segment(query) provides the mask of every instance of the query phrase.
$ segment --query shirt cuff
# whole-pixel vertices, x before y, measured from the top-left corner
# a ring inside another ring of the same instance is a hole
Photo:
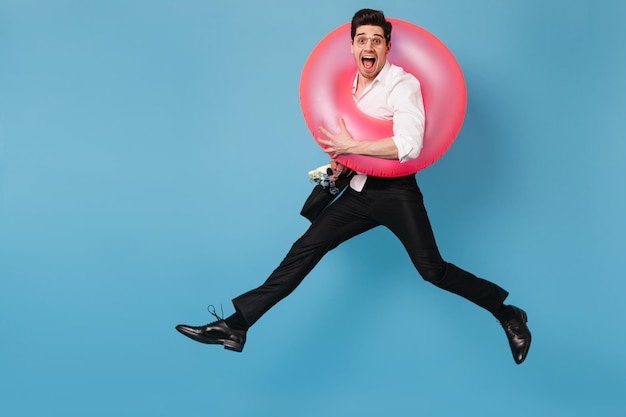
[[[397,147],[398,153],[398,159],[400,163],[403,163],[413,159],[417,158],[420,152],[421,148],[416,148],[403,138],[398,136],[393,136],[392,139]]]

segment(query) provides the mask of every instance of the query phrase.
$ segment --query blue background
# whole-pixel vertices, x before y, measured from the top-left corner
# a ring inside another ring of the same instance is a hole
[[[340,417],[465,416],[624,416],[626,377],[623,237],[626,232],[625,164],[626,54],[625,3],[620,1],[496,0],[275,1],[69,1],[0,1],[0,414],[8,416],[336,416]],[[311,187],[305,172],[328,161],[310,136],[299,109],[299,74],[310,51],[328,32],[345,23],[362,7],[382,8],[387,16],[415,22],[440,38],[456,56],[466,76],[469,97],[465,124],[453,147],[439,162],[418,174],[441,251],[447,259],[510,290],[509,301],[528,310],[534,342],[526,363],[515,366],[502,329],[488,313],[419,279],[400,243],[384,228],[353,239],[329,254],[292,295],[268,313],[251,331],[242,355],[192,342],[174,331],[176,323],[201,324],[211,321],[205,306],[223,304],[226,315],[232,313],[231,298],[262,283],[308,224],[298,213]]]

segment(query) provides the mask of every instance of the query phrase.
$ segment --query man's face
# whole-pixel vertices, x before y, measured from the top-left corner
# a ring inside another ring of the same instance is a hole
[[[351,51],[355,58],[357,65],[359,74],[368,79],[373,79],[377,76],[384,66],[386,62],[386,58],[391,48],[391,43],[387,44],[384,35],[383,27],[369,25],[364,25],[357,27],[354,38],[351,45]]]

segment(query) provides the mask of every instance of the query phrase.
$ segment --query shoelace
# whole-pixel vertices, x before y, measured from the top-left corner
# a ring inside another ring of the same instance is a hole
[[[224,316],[223,307],[224,306],[220,305],[221,311],[221,318],[216,312],[216,310],[214,306],[213,305],[209,305],[207,308],[207,309],[211,315],[212,314],[218,321],[224,320]]]

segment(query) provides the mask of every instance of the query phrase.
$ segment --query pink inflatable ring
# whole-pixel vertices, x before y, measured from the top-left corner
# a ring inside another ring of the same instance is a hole
[[[455,58],[443,43],[424,29],[402,20],[388,19],[393,24],[392,45],[388,60],[416,76],[421,83],[426,119],[423,148],[418,158],[402,163],[396,160],[389,160],[359,155],[343,155],[336,158],[342,164],[354,170],[370,175],[382,177],[395,177],[413,174],[427,167],[439,159],[449,148],[461,129],[467,104],[467,93],[463,74]],[[356,106],[351,93],[351,85],[357,71],[353,56],[350,51],[350,24],[345,24],[329,34],[314,48],[303,69],[300,86],[300,101],[306,123],[314,138],[320,135],[318,127],[323,126],[332,132],[339,132],[339,117],[343,118],[348,130],[356,140],[374,140],[392,136],[392,122],[373,118],[360,111]]]

